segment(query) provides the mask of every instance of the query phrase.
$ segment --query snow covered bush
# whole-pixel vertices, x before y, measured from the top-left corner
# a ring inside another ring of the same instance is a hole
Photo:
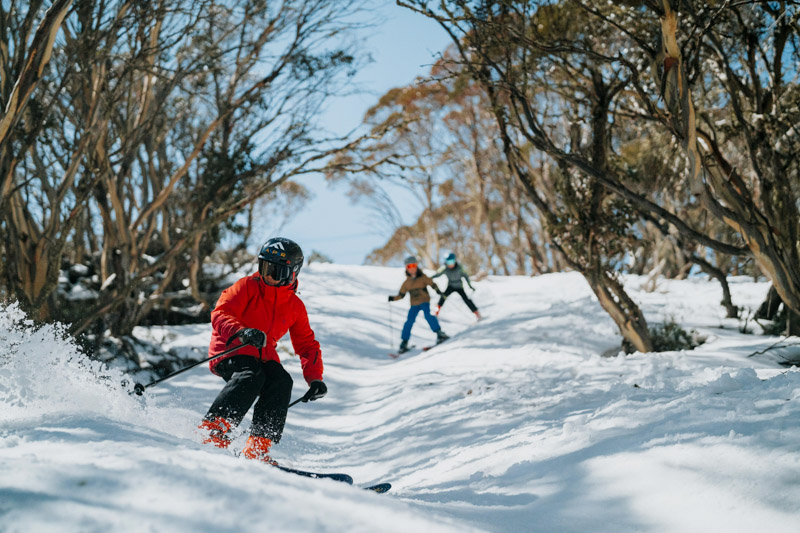
[[[700,336],[698,332],[694,330],[686,331],[677,323],[672,318],[665,323],[656,325],[650,328],[655,350],[657,352],[691,350],[705,342],[705,338]]]

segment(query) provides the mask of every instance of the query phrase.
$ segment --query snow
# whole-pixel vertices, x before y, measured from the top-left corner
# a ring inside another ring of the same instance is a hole
[[[194,428],[223,384],[202,365],[148,390],[143,400],[119,387],[124,375],[86,360],[58,326],[35,327],[14,304],[0,310],[0,531],[359,531],[794,532],[800,530],[800,372],[779,363],[798,356],[790,338],[771,350],[781,338],[740,333],[746,327],[760,332],[758,325],[724,317],[719,284],[705,279],[660,280],[656,291],[644,292],[645,278],[626,277],[626,287],[653,323],[672,319],[706,337],[708,342],[689,352],[600,356],[620,346],[618,333],[579,274],[567,273],[534,277],[491,277],[476,283],[475,301],[487,318],[478,323],[456,295],[447,301],[439,317],[451,340],[434,349],[391,359],[386,354],[396,348],[408,301],[386,303],[402,282],[401,269],[315,264],[303,269],[300,290],[324,353],[328,397],[291,408],[283,440],[274,449],[274,459],[290,467],[350,473],[360,486],[389,481],[393,491],[379,495],[333,481],[301,478],[202,444]],[[169,348],[205,352],[210,335],[209,325],[137,328],[136,335]],[[734,303],[753,310],[765,296],[769,285],[735,277],[730,280]],[[421,316],[414,327],[412,345],[430,345],[436,339]],[[305,392],[297,357],[284,355],[284,365],[295,378],[294,398]],[[241,448],[249,422],[246,418],[233,444]]]

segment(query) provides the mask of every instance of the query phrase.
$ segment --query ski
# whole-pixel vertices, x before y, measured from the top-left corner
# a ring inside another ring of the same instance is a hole
[[[413,344],[411,347],[410,345],[406,351],[401,353],[399,352],[388,353],[387,355],[392,358],[395,359],[399,358],[402,354],[403,353],[407,353],[416,347]]]
[[[425,346],[422,349],[423,353],[424,352],[428,351],[446,342],[446,340],[444,340],[433,345]]]
[[[282,471],[305,477],[316,479],[328,479],[353,485],[354,483],[352,476],[344,473],[324,473],[301,470],[280,465],[275,462],[270,462],[269,465]],[[387,493],[393,486],[389,483],[379,483],[365,487],[358,487],[364,490],[368,490],[377,493]],[[241,450],[231,450],[236,457],[241,457]]]
[[[272,465],[280,470],[302,476],[318,479],[330,479],[346,483],[352,485],[353,483],[353,478],[347,474],[339,473],[319,473],[299,470],[278,465]]]
[[[391,488],[391,483],[380,483],[372,486],[364,487],[363,486],[364,490],[369,490],[378,493],[384,493],[388,492]]]
[[[270,463],[270,465],[282,471],[293,474],[316,479],[329,479],[353,485],[354,480],[350,475],[342,473],[323,473],[307,471],[282,466],[276,463]],[[392,485],[387,484],[380,484],[367,488],[378,492],[387,492]],[[234,451],[234,455],[239,457],[241,452],[239,451]],[[387,485],[385,489],[383,485]]]
[[[442,342],[432,345],[422,347],[420,351],[424,352],[428,351],[433,348],[447,341],[442,341]],[[395,359],[399,358],[402,354],[398,352],[394,352],[396,353],[392,353],[386,354],[391,358]],[[402,353],[407,353],[411,351],[416,347],[411,345],[408,350]]]
[[[273,465],[280,470],[302,476],[317,479],[331,479],[353,485],[353,478],[347,474],[339,473],[319,473],[294,469],[277,465]],[[391,483],[381,483],[365,487],[361,487],[365,490],[369,490],[378,493],[387,493],[391,488]]]

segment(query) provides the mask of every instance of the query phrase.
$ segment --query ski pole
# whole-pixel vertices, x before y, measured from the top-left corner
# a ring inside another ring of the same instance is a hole
[[[302,398],[304,397],[301,397],[296,400],[292,402],[288,405],[287,409],[302,401]]]
[[[209,362],[229,354],[241,348],[246,345],[239,345],[222,352],[210,358],[199,361],[174,372],[164,377],[145,385],[139,383],[135,383],[133,392],[138,395],[141,396],[146,389],[195,367],[203,363]]]
[[[394,349],[393,344],[394,335],[393,328],[393,314],[392,309],[390,301],[388,304],[389,308],[390,322],[390,350]]]

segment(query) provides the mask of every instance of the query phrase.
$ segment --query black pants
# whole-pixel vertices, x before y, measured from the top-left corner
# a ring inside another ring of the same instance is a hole
[[[276,443],[280,440],[284,427],[291,395],[293,380],[281,364],[275,361],[260,362],[255,356],[237,355],[223,361],[215,368],[227,383],[212,404],[206,416],[207,419],[224,418],[234,427],[238,425],[255,401],[251,431],[251,435],[268,438]]]
[[[478,311],[475,305],[467,296],[463,288],[464,287],[454,288],[448,284],[448,286],[440,298],[438,304],[441,307],[445,301],[448,296],[454,292],[458,293],[462,298],[465,303],[472,312]]]

